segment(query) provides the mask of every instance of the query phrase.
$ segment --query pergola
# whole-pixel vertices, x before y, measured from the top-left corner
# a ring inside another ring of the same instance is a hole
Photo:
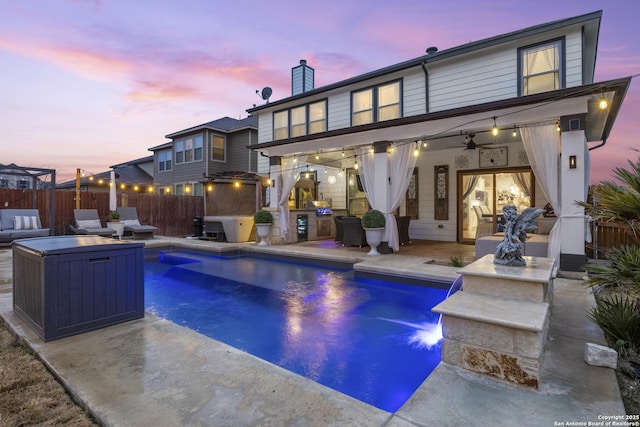
[[[32,208],[37,208],[37,189],[38,179],[43,176],[50,175],[51,177],[49,187],[50,194],[49,213],[50,228],[55,235],[55,182],[56,172],[54,169],[50,169],[30,167],[23,167],[12,164],[10,165],[0,165],[0,173],[7,175],[31,178],[32,200]]]

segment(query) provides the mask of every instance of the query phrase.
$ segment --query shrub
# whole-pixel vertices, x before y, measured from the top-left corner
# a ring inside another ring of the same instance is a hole
[[[640,350],[640,302],[625,295],[615,293],[599,300],[596,307],[591,309],[587,316],[596,323],[603,331],[609,340],[619,352],[623,348],[628,348],[634,351]]]
[[[384,215],[378,210],[368,210],[363,216],[361,222],[363,228],[380,228],[385,227],[386,221]]]
[[[110,218],[113,220],[119,220],[120,218],[120,213],[116,211],[111,211],[110,214]]]
[[[586,284],[593,289],[594,293],[600,292],[603,288],[610,287],[618,287],[631,294],[636,296],[640,296],[640,247],[636,246],[621,246],[623,247],[614,249],[606,255],[608,265],[588,265],[584,268],[589,272],[590,276]]]
[[[273,222],[273,218],[272,214],[268,211],[264,210],[258,210],[254,215],[254,223],[257,224],[270,224]]]
[[[463,259],[460,258],[456,256],[452,256],[450,259],[450,262],[453,267],[463,267],[464,265]]]

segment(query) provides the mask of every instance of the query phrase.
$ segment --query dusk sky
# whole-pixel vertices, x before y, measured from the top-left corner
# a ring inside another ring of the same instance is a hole
[[[423,55],[427,47],[436,46],[441,50],[523,28],[603,9],[595,82],[640,74],[640,2],[633,0],[545,0],[529,1],[399,0],[395,2],[376,0],[273,1],[139,0],[0,0],[0,128],[3,134],[0,163],[56,169],[58,183],[74,178],[76,167],[92,173],[107,171],[111,165],[151,155],[148,148],[167,142],[164,135],[223,117],[246,118],[246,109],[264,102],[255,92],[266,86],[273,88],[272,101],[290,96],[290,69],[304,59],[315,69],[315,88]],[[612,178],[612,167],[627,166],[627,159],[638,158],[639,140],[640,83],[634,78],[606,147],[592,151],[592,183]]]

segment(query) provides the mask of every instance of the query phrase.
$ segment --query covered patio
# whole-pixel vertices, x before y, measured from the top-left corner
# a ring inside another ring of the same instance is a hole
[[[291,190],[300,176],[311,174],[318,185],[313,199],[329,201],[334,212],[360,216],[369,208],[381,210],[387,217],[386,243],[394,251],[404,251],[409,247],[399,245],[394,215],[412,215],[409,231],[412,239],[446,242],[472,243],[474,239],[463,234],[467,225],[467,206],[463,204],[464,186],[461,173],[468,175],[529,172],[534,178],[526,205],[542,208],[549,203],[558,219],[550,233],[548,256],[557,260],[563,270],[578,271],[586,261],[583,241],[588,240],[583,211],[574,204],[574,200],[585,199],[589,180],[589,151],[605,145],[631,79],[626,78],[549,92],[407,117],[263,143],[250,146],[269,158],[268,174],[274,183],[267,196],[277,224],[274,233],[290,244],[296,241],[290,231]],[[486,202],[494,225],[491,231],[496,232],[501,208],[495,189]],[[416,199],[410,200],[408,189],[414,192]]]

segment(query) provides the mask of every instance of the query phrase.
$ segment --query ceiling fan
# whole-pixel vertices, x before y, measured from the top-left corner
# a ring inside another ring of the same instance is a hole
[[[491,145],[489,144],[476,144],[473,139],[476,136],[475,133],[467,133],[465,137],[465,142],[461,143],[465,145],[465,146],[464,150],[474,150],[478,147],[482,147],[486,145]]]

